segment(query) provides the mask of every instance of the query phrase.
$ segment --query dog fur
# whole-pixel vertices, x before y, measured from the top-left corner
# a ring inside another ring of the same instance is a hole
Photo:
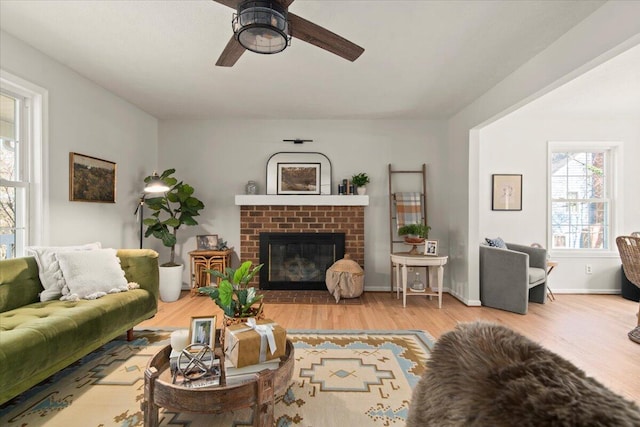
[[[455,330],[446,333],[437,341],[427,365],[427,370],[414,390],[406,427],[431,426],[445,427],[456,426],[515,426],[519,427],[538,426],[597,426],[640,427],[640,409],[636,404],[617,395],[566,360],[506,327],[487,323],[459,324]]]

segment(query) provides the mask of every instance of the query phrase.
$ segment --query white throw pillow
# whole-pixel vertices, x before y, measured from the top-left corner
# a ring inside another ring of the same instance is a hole
[[[83,245],[74,246],[52,247],[46,247],[34,246],[25,248],[25,255],[34,257],[37,263],[39,271],[39,277],[44,290],[40,295],[41,302],[59,299],[62,295],[61,291],[65,284],[64,279],[55,254],[60,252],[83,251],[101,249],[101,242],[96,242]]]
[[[63,275],[66,283],[62,290],[62,300],[95,299],[110,293],[128,291],[127,282],[115,249],[100,249],[89,251],[61,252],[56,254]]]

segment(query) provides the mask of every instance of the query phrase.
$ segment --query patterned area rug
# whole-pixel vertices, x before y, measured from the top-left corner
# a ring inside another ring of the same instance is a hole
[[[424,371],[425,363],[435,340],[423,331],[398,330],[394,331],[317,331],[289,330],[288,335],[295,345],[295,366],[291,385],[283,395],[276,397],[275,416],[277,427],[300,426],[404,426],[413,389]],[[170,331],[136,331],[134,341],[128,342],[123,338],[111,342],[35,387],[0,407],[0,426],[68,426],[143,426],[143,419],[140,407],[144,394],[144,371],[149,359],[161,348],[169,343]],[[216,415],[177,413],[160,410],[161,426],[252,426],[251,411],[247,410]]]
[[[327,291],[313,291],[297,290],[293,291],[281,290],[261,290],[260,293],[264,295],[264,302],[268,304],[270,303],[279,304],[286,304],[290,303],[295,304],[301,304],[334,305],[338,304],[343,305],[359,305],[363,304],[362,297],[350,298],[341,298],[337,304],[335,298]]]

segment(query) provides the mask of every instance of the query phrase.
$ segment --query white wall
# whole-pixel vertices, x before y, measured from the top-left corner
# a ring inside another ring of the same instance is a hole
[[[329,158],[332,164],[332,192],[337,194],[337,185],[340,180],[359,172],[367,172],[371,179],[367,192],[370,197],[370,204],[365,210],[365,288],[387,290],[389,285],[388,163],[395,168],[419,170],[423,162],[427,164],[428,221],[432,228],[430,238],[439,239],[442,245],[440,250],[447,254],[447,225],[446,197],[447,185],[445,124],[441,121],[421,121],[365,120],[343,121],[311,120],[172,120],[161,121],[159,129],[159,169],[176,168],[176,177],[194,186],[197,196],[206,204],[203,214],[198,218],[200,225],[180,230],[178,250],[181,258],[188,265],[188,252],[196,248],[195,235],[213,233],[222,237],[239,252],[240,208],[234,204],[235,194],[243,194],[247,180],[256,180],[261,194],[265,192],[267,161],[273,153],[289,151],[321,152]],[[281,141],[295,138],[315,140],[300,146]],[[159,247],[162,261],[168,259],[168,250]],[[398,190],[419,191],[416,187]],[[183,278],[187,282],[188,270]]]
[[[640,2],[611,1],[605,4],[539,54],[449,120],[448,134],[449,163],[448,172],[452,178],[450,182],[449,216],[450,262],[448,267],[452,289],[468,304],[479,304],[479,286],[478,243],[482,236],[479,226],[479,201],[481,196],[479,186],[479,129],[526,104],[575,77],[604,62],[630,47],[640,43]]]
[[[484,128],[480,133],[479,178],[479,227],[481,238],[501,236],[505,241],[526,244],[537,242],[550,247],[547,237],[547,141],[623,141],[622,169],[624,174],[619,186],[623,221],[618,231],[622,234],[640,229],[640,200],[636,182],[640,182],[640,170],[637,165],[640,154],[640,119],[614,120],[597,119],[592,117],[581,119],[573,118],[537,119],[518,112]],[[554,292],[615,293],[620,291],[620,260],[614,243],[612,251],[604,255],[592,256],[569,256],[551,252],[551,257],[559,263],[548,280]],[[495,173],[512,173],[523,174],[523,210],[518,212],[491,211],[491,175]],[[593,275],[585,275],[585,264],[592,264]]]
[[[136,220],[133,214],[143,186],[142,178],[152,172],[157,160],[157,120],[47,56],[5,32],[0,33],[0,65],[2,69],[44,88],[49,92],[48,178],[48,188],[49,223],[48,238],[43,244],[62,245],[99,241],[106,247],[139,247]],[[116,204],[69,202],[69,152],[77,152],[117,163]]]

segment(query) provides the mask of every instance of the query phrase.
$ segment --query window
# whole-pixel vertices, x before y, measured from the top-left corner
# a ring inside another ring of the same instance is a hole
[[[606,143],[569,145],[557,143],[550,143],[550,240],[552,250],[612,251],[615,221],[616,203],[614,189],[616,170],[616,154],[619,144]]]
[[[31,244],[41,244],[44,226],[44,189],[42,178],[44,169],[43,118],[43,108],[46,102],[46,91],[45,91],[6,73],[0,70],[0,233],[0,259],[14,258],[24,255],[24,247]]]

